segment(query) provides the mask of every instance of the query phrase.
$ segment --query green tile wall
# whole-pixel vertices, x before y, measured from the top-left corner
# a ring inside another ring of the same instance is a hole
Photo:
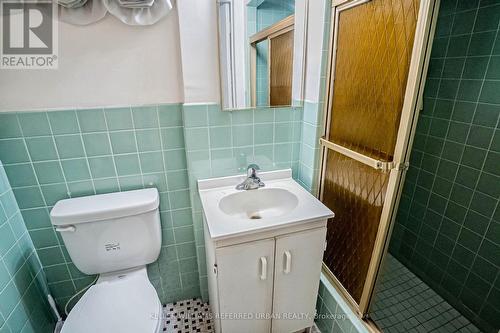
[[[411,165],[407,175],[390,249],[391,253],[436,290],[445,299],[486,332],[497,332],[500,327],[500,139],[499,123],[500,107],[500,38],[499,34],[500,6],[499,1],[453,0],[442,0],[424,95],[424,106],[418,121],[417,131],[411,155]]]
[[[367,329],[357,316],[343,299],[326,277],[322,275],[320,282],[318,296],[316,304],[316,314],[315,323],[322,333],[368,333]]]
[[[5,172],[1,161],[0,163],[0,332],[5,333],[10,332],[14,333],[21,332],[35,332],[46,333],[53,332],[54,326],[54,320],[50,312],[48,303],[46,299],[47,289],[45,278],[33,244],[28,233]]]
[[[40,258],[52,292],[60,308],[75,293],[94,279],[79,272],[71,260],[60,237],[55,232],[50,223],[49,210],[59,199],[151,187],[156,187],[160,191],[162,232],[163,243],[159,260],[148,266],[149,276],[163,302],[199,296],[199,283],[186,161],[184,147],[183,119],[180,104],[136,107],[56,111],[29,113],[0,113],[0,158],[3,162],[29,233]]]
[[[252,163],[258,164],[262,170],[270,170],[292,168],[295,179],[298,173],[301,133],[302,108],[266,108],[232,111],[221,111],[219,105],[211,104],[189,105],[185,104],[183,108],[186,144],[186,148],[193,213],[195,235],[198,257],[198,267],[200,274],[200,282],[201,292],[204,299],[208,299],[207,279],[201,205],[197,191],[196,181],[200,179],[245,173],[248,165]]]

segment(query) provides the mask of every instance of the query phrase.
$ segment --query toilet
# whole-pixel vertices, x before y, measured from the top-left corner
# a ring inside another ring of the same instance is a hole
[[[161,245],[161,228],[159,212],[159,194],[155,188],[60,200],[51,210],[50,217],[56,231],[60,233],[73,262],[80,271],[89,275],[99,274],[97,282],[86,291],[70,312],[62,328],[62,333],[107,333],[111,332],[130,333],[156,333],[162,330],[161,319],[162,307],[155,289],[148,278],[146,265],[155,261],[159,256]]]

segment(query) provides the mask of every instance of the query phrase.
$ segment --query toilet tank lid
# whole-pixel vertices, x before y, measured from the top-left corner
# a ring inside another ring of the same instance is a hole
[[[53,225],[61,225],[74,224],[126,217],[148,212],[159,208],[159,195],[156,187],[147,189],[128,191],[74,198],[61,200],[57,202],[50,212],[51,221]]]

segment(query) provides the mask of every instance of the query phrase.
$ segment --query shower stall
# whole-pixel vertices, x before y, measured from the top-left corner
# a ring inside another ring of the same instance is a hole
[[[330,55],[326,98],[320,182],[320,199],[337,214],[329,224],[323,270],[353,310],[371,326],[384,332],[498,332],[500,325],[500,214],[498,206],[500,191],[500,170],[498,123],[500,108],[500,86],[499,36],[500,1],[425,0],[333,0],[331,14]]]

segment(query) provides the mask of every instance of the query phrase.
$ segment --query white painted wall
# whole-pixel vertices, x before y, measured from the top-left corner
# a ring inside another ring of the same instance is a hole
[[[94,25],[79,27],[60,22],[59,70],[0,70],[0,111],[33,110],[42,110],[56,108],[76,108],[164,103],[220,103],[220,95],[218,51],[217,14],[215,0],[179,0],[172,12],[160,22],[152,26],[142,27],[126,26],[110,15]],[[325,0],[309,1],[307,54],[306,60],[305,100],[318,101],[322,42],[323,20]]]
[[[89,26],[79,27],[60,22],[59,27],[59,70],[0,70],[0,111],[31,110],[54,108],[65,108],[166,103],[176,103],[183,102],[183,91],[178,18],[176,7],[168,16],[153,26],[135,27],[125,25],[109,15],[101,21]]]
[[[179,14],[179,26],[181,37],[181,48],[185,103],[219,103],[220,97],[218,50],[217,9],[216,0],[182,0],[177,2]]]

